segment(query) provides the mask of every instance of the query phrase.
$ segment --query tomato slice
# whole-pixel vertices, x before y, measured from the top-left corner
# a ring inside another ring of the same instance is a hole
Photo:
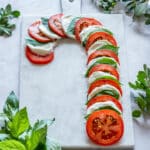
[[[111,145],[116,143],[120,140],[123,135],[124,131],[124,125],[123,120],[120,115],[116,112],[112,110],[107,110],[107,109],[105,110],[99,110],[92,113],[89,117],[86,124],[86,128],[87,134],[92,141],[97,144],[104,146]]]
[[[89,62],[93,59],[98,57],[105,56],[113,58],[119,63],[117,64],[120,64],[118,56],[112,51],[108,50],[104,50],[106,49],[102,50],[98,50],[92,53],[88,58],[87,64],[89,64]]]
[[[99,79],[101,80],[97,80],[90,85],[88,90],[88,94],[90,94],[92,90],[96,88],[97,87],[99,87],[103,85],[108,84],[114,87],[119,90],[121,95],[122,95],[122,90],[118,82],[115,81],[110,79]]]
[[[54,57],[54,52],[52,52],[48,55],[44,56],[40,56],[36,54],[33,53],[27,45],[26,47],[26,56],[31,63],[36,64],[42,64],[40,65],[45,64],[47,64],[53,61]]]
[[[81,41],[80,38],[80,33],[83,29],[89,27],[87,26],[98,25],[102,25],[99,21],[93,18],[86,18],[84,17],[80,19],[76,22],[75,27],[75,33],[76,39],[77,41]]]
[[[88,74],[88,78],[93,72],[99,71],[108,72],[113,75],[119,80],[120,76],[119,78],[119,74],[117,70],[112,66],[105,64],[99,64],[97,65],[92,67]]]
[[[64,14],[58,14],[51,16],[49,19],[48,24],[51,30],[60,36],[64,38],[66,38],[67,37],[62,27],[61,20],[61,19],[63,15]]]
[[[123,109],[121,103],[115,98],[109,95],[99,95],[101,96],[97,96],[91,99],[87,104],[87,108],[88,108],[92,105],[98,102],[105,102],[110,101],[114,103],[119,109],[119,110],[123,111]]]
[[[28,33],[30,36],[31,37],[39,42],[45,43],[50,42],[55,40],[50,38],[49,38],[44,35],[39,29],[39,25],[41,24],[41,21],[39,20],[30,25],[28,29]]]
[[[111,34],[104,32],[97,32],[93,33],[92,35],[90,35],[88,39],[85,47],[87,52],[89,48],[94,42],[96,42],[98,40],[108,40],[112,45],[117,46],[117,43],[115,39]]]

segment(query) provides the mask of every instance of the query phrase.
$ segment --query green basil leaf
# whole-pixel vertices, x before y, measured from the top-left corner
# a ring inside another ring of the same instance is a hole
[[[33,130],[37,130],[45,127],[45,126],[49,126],[52,125],[55,120],[55,119],[54,117],[51,121],[51,119],[41,120],[40,121],[38,120],[35,124],[33,128]]]
[[[15,140],[3,140],[5,141],[1,141],[0,144],[0,150],[26,150],[25,146],[20,142]]]
[[[27,150],[35,150],[38,146],[40,143],[45,144],[46,143],[47,129],[47,125],[42,128],[36,129],[37,130],[32,130],[31,135],[27,136],[26,137],[26,144]]]
[[[18,138],[19,136],[20,135],[28,129],[29,127],[30,126],[28,117],[26,108],[24,108],[22,109],[16,113],[17,114],[13,117],[12,121],[9,121],[8,123],[8,127],[10,131],[10,133],[11,133],[13,137]]]
[[[20,15],[20,11],[14,10],[16,11],[12,11],[11,14],[13,17],[18,18]]]
[[[146,101],[141,97],[137,97],[136,100],[136,102],[141,110],[144,111],[146,107]]]
[[[147,2],[143,3],[141,3],[137,5],[136,6],[134,11],[134,15],[137,17],[139,17],[145,14],[147,9]]]
[[[11,13],[12,9],[10,4],[8,4],[5,9],[6,14],[7,14]]]
[[[141,111],[139,110],[135,110],[132,112],[132,116],[137,118],[141,116]]]
[[[3,109],[4,112],[11,121],[13,117],[19,110],[19,101],[14,92],[12,91],[9,96],[8,96]]]

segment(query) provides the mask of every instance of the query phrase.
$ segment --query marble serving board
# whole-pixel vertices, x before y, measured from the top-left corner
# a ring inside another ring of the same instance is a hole
[[[101,14],[91,14],[85,16],[95,17],[100,21],[108,28],[113,31],[120,47],[119,54],[121,65],[120,69],[121,81],[123,90],[123,94],[122,101],[124,111],[123,113],[123,117],[125,125],[125,131],[123,136],[121,140],[117,144],[107,147],[101,147],[94,144],[88,139],[86,134],[85,127],[85,121],[84,117],[85,113],[85,104],[87,96],[87,81],[84,75],[86,68],[86,62],[87,58],[83,48],[80,44],[73,40],[66,39],[59,42],[57,47],[55,50],[55,58],[53,62],[47,65],[43,66],[39,66],[31,64],[26,58],[24,53],[25,41],[25,37],[28,36],[27,31],[28,26],[37,19],[41,16],[29,16],[23,17],[22,21],[21,36],[21,50],[20,77],[20,90],[19,94],[21,106],[27,106],[29,112],[29,116],[32,122],[38,120],[36,119],[57,118],[53,125],[49,128],[48,135],[58,140],[64,149],[122,149],[131,149],[134,147],[133,130],[130,101],[130,96],[128,88],[128,73],[127,58],[126,54],[127,50],[125,45],[124,30],[123,19],[122,15],[118,14],[111,15]]]

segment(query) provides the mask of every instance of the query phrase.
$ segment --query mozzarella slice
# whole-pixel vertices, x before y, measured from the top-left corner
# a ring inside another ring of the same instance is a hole
[[[88,51],[88,56],[89,56],[94,52],[98,49],[97,48],[103,47],[105,45],[109,45],[107,44],[112,45],[109,41],[105,40],[99,40],[95,42],[90,46],[90,47]]]
[[[116,68],[119,72],[119,64],[118,63],[114,58],[108,57],[102,56],[104,57],[99,57],[91,60],[88,65],[88,69],[92,67],[92,66],[96,61],[101,60],[105,58],[107,58],[113,61],[117,64],[117,68]]]
[[[115,90],[119,95],[119,100],[121,98],[121,94],[119,90],[113,86],[108,84],[106,84],[95,88],[90,92],[92,93],[89,93],[88,97],[88,101],[98,93],[104,90]]]
[[[102,29],[103,26],[97,25],[92,25],[94,26],[90,26],[88,27],[83,29],[80,34],[80,38],[82,42],[84,42],[86,38],[87,38],[89,34],[97,29]]]
[[[89,76],[88,81],[89,85],[90,84],[96,80],[97,79],[105,76],[109,76],[115,79],[117,79],[117,78],[109,73],[100,71],[96,71],[98,72],[94,72]]]
[[[75,35],[70,34],[69,35],[67,31],[70,24],[74,17],[75,16],[70,15],[66,15],[62,17],[61,21],[64,32],[68,35],[68,37],[75,39]]]
[[[55,39],[61,39],[61,37],[56,34],[49,29],[45,26],[42,24],[40,24],[39,29],[44,35],[50,38]]]
[[[116,104],[111,101],[107,100],[109,101],[103,102],[99,102],[95,103],[88,108],[86,114],[87,116],[91,114],[95,111],[99,109],[101,109],[105,107],[111,107],[112,108],[121,114],[122,114],[121,110],[116,106]]]
[[[39,45],[35,46],[30,44],[31,43],[27,43],[27,45],[33,53],[35,53],[42,56],[48,55],[51,51],[52,52],[56,45],[56,42],[51,42],[41,45]]]

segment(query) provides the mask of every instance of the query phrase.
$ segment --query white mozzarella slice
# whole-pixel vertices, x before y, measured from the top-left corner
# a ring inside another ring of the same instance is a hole
[[[56,34],[49,29],[45,26],[42,24],[40,24],[39,29],[44,35],[50,38],[55,39],[61,39],[61,37]]]
[[[75,35],[70,34],[69,35],[67,31],[70,24],[74,17],[75,16],[70,15],[66,15],[62,17],[61,21],[64,32],[66,33],[68,37],[75,39]]]
[[[109,76],[115,79],[117,79],[117,78],[109,73],[100,71],[96,71],[98,72],[94,72],[89,76],[88,81],[89,85],[90,84],[96,80],[97,79],[105,76]]]
[[[94,96],[98,93],[104,90],[115,90],[119,95],[119,100],[121,98],[121,94],[119,90],[113,86],[108,84],[106,84],[95,88],[89,93],[88,97],[88,101]]]
[[[116,104],[111,101],[107,100],[109,101],[103,102],[99,102],[95,103],[88,108],[86,114],[87,116],[91,114],[95,111],[102,108],[107,107],[111,107],[112,108],[121,114],[122,114],[121,110],[116,106]]]
[[[53,51],[56,45],[56,42],[50,42],[45,44],[37,46],[32,45],[29,43],[27,43],[27,45],[33,53],[35,53],[42,56],[48,55],[49,53]]]
[[[90,33],[98,29],[100,29],[104,26],[96,25],[92,25],[94,26],[90,26],[88,27],[83,29],[80,34],[80,38],[83,43],[87,38]]]
[[[95,53],[96,49],[101,47],[105,45],[109,45],[107,44],[112,45],[109,41],[105,40],[99,40],[95,42],[90,46],[90,48],[88,50],[88,56],[90,56],[94,51]]]

